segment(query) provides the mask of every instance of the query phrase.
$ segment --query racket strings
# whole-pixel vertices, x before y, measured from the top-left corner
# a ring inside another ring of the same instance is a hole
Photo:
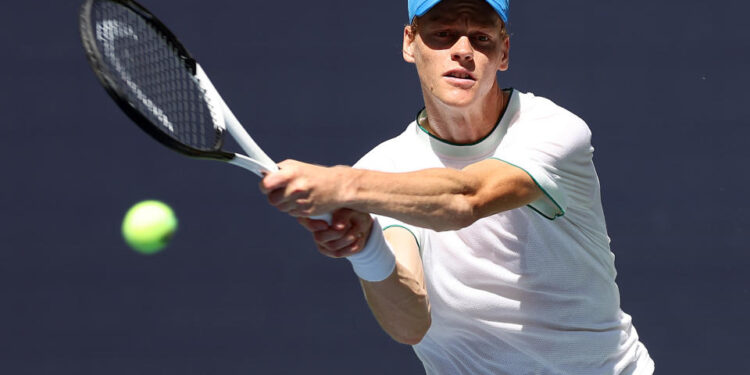
[[[209,103],[204,91],[188,69],[179,52],[167,37],[136,13],[121,5],[105,1],[98,2],[93,10],[93,21],[97,43],[107,69],[111,72],[117,86],[131,104],[163,132],[181,143],[202,151],[215,151],[221,147],[221,131],[223,124],[216,108]]]

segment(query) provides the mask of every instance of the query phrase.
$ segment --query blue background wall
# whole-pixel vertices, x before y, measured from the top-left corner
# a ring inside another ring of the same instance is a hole
[[[372,319],[347,262],[322,258],[312,247],[308,234],[289,218],[271,209],[257,190],[257,178],[241,170],[209,161],[193,161],[160,147],[129,122],[99,86],[85,60],[77,30],[78,1],[6,2],[0,12],[0,169],[0,374],[416,374],[423,370],[410,348],[391,341]],[[748,171],[750,33],[747,26],[748,3],[737,1],[513,1],[512,6],[511,70],[501,76],[502,84],[550,98],[584,118],[591,126],[613,250],[616,254],[623,309],[630,313],[661,374],[750,374],[747,358],[750,307]],[[236,114],[271,156],[327,164],[350,164],[377,143],[400,132],[422,105],[415,69],[401,60],[401,33],[407,17],[405,1],[143,1],[177,33],[199,60]],[[182,226],[168,249],[155,257],[140,256],[126,248],[119,235],[120,219],[131,204],[146,198],[163,199],[175,207]]]

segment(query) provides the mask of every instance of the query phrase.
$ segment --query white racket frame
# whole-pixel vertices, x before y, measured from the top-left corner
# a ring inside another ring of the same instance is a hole
[[[216,124],[217,126],[224,127],[247,155],[233,153],[234,157],[226,162],[250,171],[261,177],[270,172],[278,171],[279,169],[277,165],[260,147],[252,138],[226,104],[210,80],[200,64],[196,63],[196,73],[194,77],[200,86],[205,92],[206,97],[213,108]],[[324,214],[310,217],[313,219],[322,220],[331,223],[331,214]]]
[[[195,78],[200,86],[205,92],[206,97],[213,108],[212,116],[215,116],[215,124],[226,130],[238,144],[247,155],[234,153],[234,158],[227,162],[231,164],[249,170],[262,178],[266,172],[278,171],[278,167],[274,161],[263,151],[247,132],[226,104],[210,80],[200,64],[196,63],[196,71]]]

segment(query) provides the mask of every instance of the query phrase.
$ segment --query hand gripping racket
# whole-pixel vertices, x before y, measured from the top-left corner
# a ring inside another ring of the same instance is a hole
[[[125,113],[142,129],[166,147],[188,156],[222,161],[247,169],[259,176],[267,172],[278,171],[277,165],[253,140],[227,106],[201,67],[169,29],[143,6],[132,0],[87,0],[82,6],[79,19],[81,38],[89,61],[96,75],[108,93]],[[227,131],[247,155],[230,152],[223,149],[224,135]],[[330,221],[330,214],[314,218]]]

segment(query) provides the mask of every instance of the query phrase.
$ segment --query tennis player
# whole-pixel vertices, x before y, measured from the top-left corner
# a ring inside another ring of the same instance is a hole
[[[603,215],[598,178],[592,160],[591,132],[583,120],[547,99],[499,86],[497,71],[506,71],[509,61],[508,0],[408,0],[410,24],[403,31],[403,58],[417,67],[425,106],[403,132],[367,153],[353,168],[342,166],[327,168],[294,161],[281,162],[281,171],[265,176],[260,187],[274,206],[297,217],[313,235],[319,249],[325,256],[349,258],[362,283],[367,303],[383,329],[397,341],[412,345],[428,374],[653,374],[654,364],[627,314],[621,311],[615,268]],[[333,211],[333,224],[302,217]]]

